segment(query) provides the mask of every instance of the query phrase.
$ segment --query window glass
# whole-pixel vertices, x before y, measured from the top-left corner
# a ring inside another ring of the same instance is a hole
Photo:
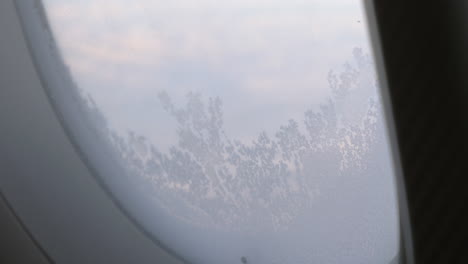
[[[96,171],[96,175],[122,207],[153,239],[191,263],[397,263],[399,243],[398,211],[393,169],[363,8],[359,1],[351,0],[175,0],[171,1],[153,0],[44,0],[43,4],[54,36],[57,51],[74,84],[60,89],[77,92],[83,111],[70,111],[70,116],[87,115],[86,121],[65,117],[64,123],[77,132],[88,126],[96,136],[77,137],[85,157]],[[49,88],[50,97],[63,101],[56,89]],[[58,111],[64,111],[74,102],[61,102]]]

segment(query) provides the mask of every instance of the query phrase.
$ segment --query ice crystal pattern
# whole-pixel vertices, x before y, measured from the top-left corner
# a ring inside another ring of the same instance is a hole
[[[188,93],[185,106],[177,107],[166,92],[161,92],[158,99],[164,109],[177,123],[178,143],[170,148],[169,152],[163,153],[146,138],[133,132],[122,136],[106,127],[110,142],[118,151],[119,158],[125,163],[130,175],[139,179],[161,207],[174,216],[195,225],[231,230],[254,228],[258,230],[267,228],[276,230],[285,229],[300,214],[310,208],[317,199],[333,190],[333,180],[323,181],[324,177],[339,179],[369,175],[377,177],[384,173],[382,164],[387,162],[381,154],[385,145],[382,116],[377,96],[376,79],[371,58],[359,49],[354,49],[352,62],[346,63],[340,73],[329,72],[328,83],[332,92],[332,96],[317,109],[305,111],[302,122],[291,119],[272,135],[262,132],[251,142],[245,143],[227,136],[224,130],[222,102],[219,97],[204,99],[202,95],[195,93]],[[88,96],[87,103],[90,110],[95,113],[99,111],[93,101]]]

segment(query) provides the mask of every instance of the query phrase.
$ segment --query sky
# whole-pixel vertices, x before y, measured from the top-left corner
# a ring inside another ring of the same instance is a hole
[[[54,33],[66,62],[80,88],[93,97],[113,128],[123,133],[132,130],[151,139],[161,150],[176,142],[175,124],[163,110],[156,94],[165,90],[177,104],[182,106],[189,92],[201,93],[202,98],[219,97],[223,102],[226,132],[231,136],[247,142],[264,130],[271,134],[291,118],[300,120],[306,110],[325,102],[330,95],[327,79],[329,70],[340,71],[343,64],[351,58],[353,48],[358,47],[369,53],[369,44],[362,7],[360,1],[344,0],[311,1],[299,0],[286,1],[278,0],[223,0],[219,1],[207,0],[196,1],[188,0],[164,1],[145,0],[135,1],[113,0],[46,0],[45,5]]]

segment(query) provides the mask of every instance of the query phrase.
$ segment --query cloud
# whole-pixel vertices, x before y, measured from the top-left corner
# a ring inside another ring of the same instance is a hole
[[[327,79],[328,71],[339,66],[351,57],[351,50],[357,46],[367,48],[367,38],[364,23],[361,7],[355,0],[330,0],[326,1],[308,0],[201,0],[197,1],[181,0],[165,1],[83,0],[79,1],[57,0],[45,0],[46,8],[57,39],[67,62],[80,86],[94,97],[112,124],[122,129],[131,129],[157,140],[161,126],[151,124],[163,119],[155,98],[158,91],[166,90],[179,101],[190,90],[201,92],[205,96],[219,96],[225,103],[226,120],[235,134],[255,134],[264,127],[277,127],[286,121],[268,117],[262,109],[279,110],[282,114],[277,116],[297,116],[298,109],[306,109],[325,100],[329,93]],[[245,120],[240,113],[244,113],[249,108],[253,126],[236,130]],[[145,112],[160,113],[146,118]]]

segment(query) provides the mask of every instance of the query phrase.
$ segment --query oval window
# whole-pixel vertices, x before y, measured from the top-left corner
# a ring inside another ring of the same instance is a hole
[[[399,221],[394,174],[374,66],[363,9],[359,1],[277,0],[177,0],[173,1],[147,0],[130,1],[118,0],[43,0],[53,40],[50,45],[51,58],[63,66],[62,77],[70,84],[59,87],[47,87],[50,96],[83,157],[98,179],[130,218],[157,242],[189,263],[397,263],[399,252]]]

